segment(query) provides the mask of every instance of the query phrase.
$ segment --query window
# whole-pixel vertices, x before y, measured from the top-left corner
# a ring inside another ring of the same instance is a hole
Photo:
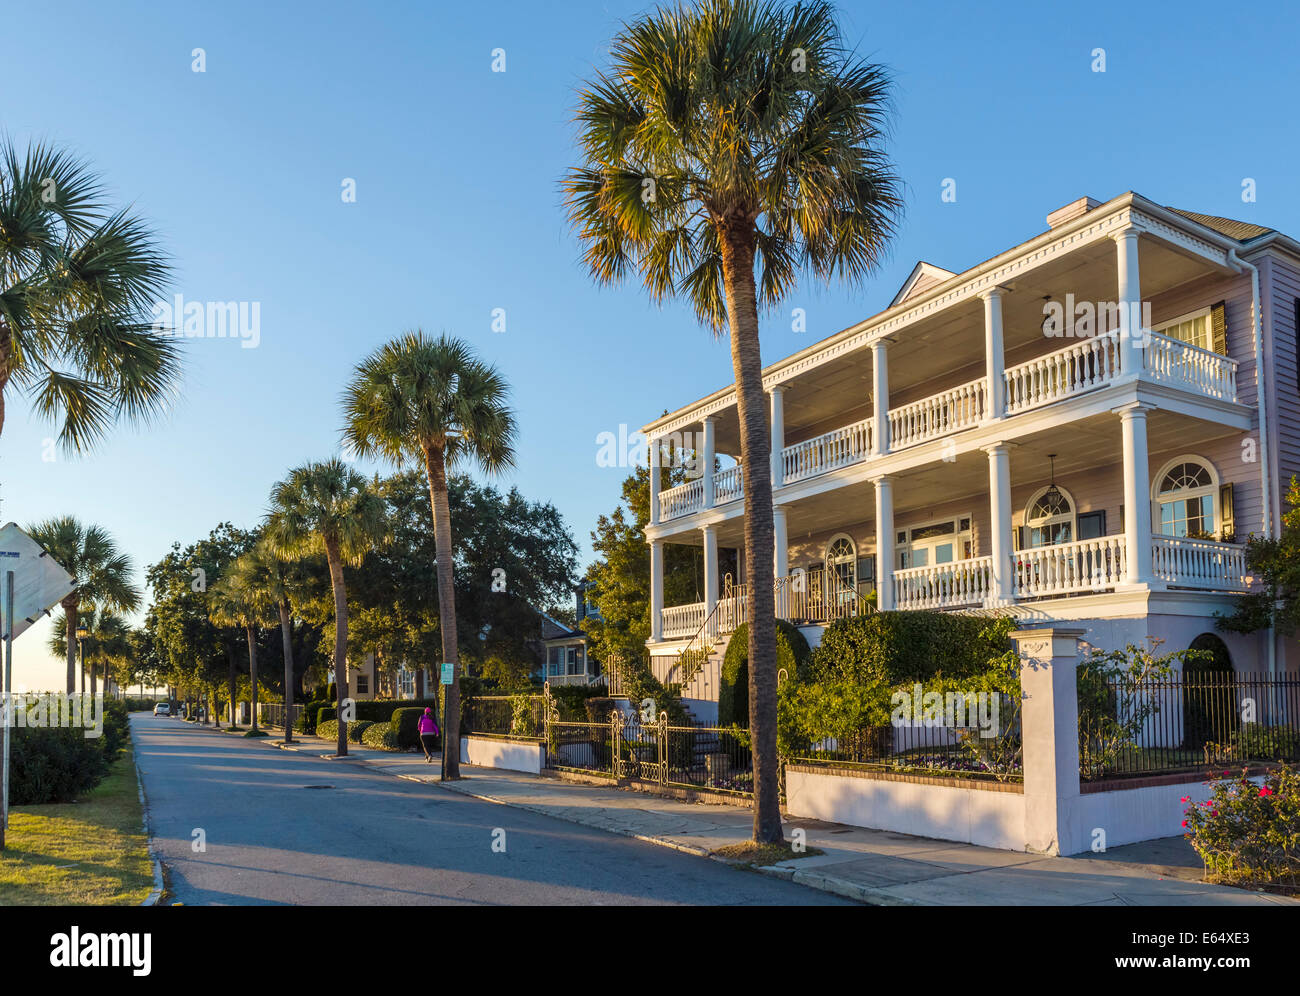
[[[1216,477],[1210,465],[1199,457],[1179,457],[1167,466],[1156,479],[1156,511],[1154,529],[1163,535],[1181,537],[1213,539],[1216,531],[1216,503],[1218,488]]]
[[[1095,511],[1077,515],[1077,523],[1078,539],[1085,540],[1099,538],[1106,535],[1106,514],[1104,510]]]
[[[921,567],[949,563],[970,556],[973,551],[973,533],[969,516],[917,526],[899,534],[900,544],[896,559],[899,568]]]
[[[550,647],[548,650],[548,657],[547,672],[548,676],[558,676],[565,673],[565,659],[563,647]]]
[[[1030,548],[1042,547],[1072,542],[1076,538],[1075,517],[1075,504],[1068,492],[1058,487],[1059,500],[1054,503],[1050,488],[1044,488],[1034,494],[1026,508],[1025,519],[1025,545]]]
[[[825,558],[826,575],[835,577],[837,589],[851,592],[856,585],[857,577],[857,563],[856,548],[851,538],[842,534],[832,538],[827,547]]]
[[[356,694],[369,694],[369,676],[364,672],[359,672],[356,677]]]
[[[1210,324],[1210,308],[1203,311],[1184,316],[1155,326],[1152,331],[1188,344],[1209,350],[1213,349]]]
[[[584,673],[585,667],[583,648],[575,645],[565,648],[567,655],[567,675],[579,675]]]

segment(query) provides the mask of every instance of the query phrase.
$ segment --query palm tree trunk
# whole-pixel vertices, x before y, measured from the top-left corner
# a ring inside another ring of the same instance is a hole
[[[325,544],[335,604],[336,635],[334,661],[335,666],[336,706],[338,723],[337,756],[347,756],[347,744],[346,723],[344,719],[344,702],[348,695],[347,680],[347,640],[348,614],[343,566],[338,541],[327,538]]]
[[[229,711],[229,724],[232,728],[237,725],[235,713],[235,708],[237,693],[237,668],[234,647],[227,643],[228,669]]]
[[[93,657],[89,665],[90,687],[89,691],[92,700],[97,693],[97,671]]]
[[[67,693],[71,695],[76,693],[77,689],[76,683],[77,675],[76,631],[78,627],[78,618],[79,598],[74,595],[60,602],[65,614],[66,672]]]
[[[285,671],[284,676],[285,727],[283,741],[292,744],[292,727],[291,712],[294,701],[294,676],[291,622],[288,601],[281,601],[279,606]]]
[[[754,273],[755,231],[753,219],[734,216],[723,220],[722,259],[740,432],[744,497],[745,578],[750,602],[750,623],[748,632],[750,724],[754,772],[753,839],[759,843],[781,843],[784,839],[780,813],[776,723],[777,716],[774,575],[774,534],[770,461],[771,441],[763,386]]]
[[[442,725],[442,778],[459,779],[459,692],[458,643],[454,591],[453,544],[444,455],[442,448],[428,447],[425,452],[436,546],[436,572],[439,602],[439,618],[444,662],[452,663],[452,682],[446,688]]]
[[[246,626],[246,633],[249,651],[250,669],[250,730],[257,731],[257,660],[255,631],[252,626]]]

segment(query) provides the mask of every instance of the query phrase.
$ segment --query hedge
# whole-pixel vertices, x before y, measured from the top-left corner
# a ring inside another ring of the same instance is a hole
[[[113,755],[106,750],[106,738],[88,738],[81,727],[18,727],[10,730],[10,801],[13,806],[72,801],[98,784],[108,772],[109,761]]]
[[[396,733],[391,723],[375,723],[368,725],[361,737],[363,745],[371,748],[390,751],[400,750]]]
[[[337,741],[338,731],[338,724],[336,720],[326,720],[316,725],[316,736],[331,741]]]
[[[736,725],[748,729],[749,721],[748,655],[748,623],[740,625],[731,636],[722,662],[718,703],[718,726]],[[796,627],[783,620],[776,620],[777,669],[784,668],[790,677],[795,677],[809,656],[810,651],[806,640]]]
[[[375,725],[372,721],[366,720],[358,720],[347,725],[347,741],[355,743],[361,743],[363,735],[371,726]]]
[[[354,721],[388,722],[397,708],[433,708],[435,716],[439,714],[437,699],[412,699],[410,700],[367,700],[355,701]],[[337,719],[337,709],[334,703],[322,704],[318,712],[317,721]]]
[[[394,731],[399,749],[419,748],[420,744],[418,729],[419,717],[424,714],[424,706],[398,708],[392,713],[391,726]],[[435,738],[435,749],[441,748],[441,735]]]
[[[1014,625],[1009,617],[992,618],[925,611],[890,611],[837,620],[828,627],[819,646],[811,653],[807,669],[812,680],[846,680],[861,686],[879,682],[890,687],[914,681],[926,681],[940,675],[958,679],[976,676],[986,671],[990,661],[1013,648],[1008,634]]]

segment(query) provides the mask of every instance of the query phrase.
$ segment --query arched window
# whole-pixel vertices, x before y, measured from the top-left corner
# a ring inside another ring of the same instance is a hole
[[[825,564],[827,574],[835,577],[839,588],[847,588],[851,590],[857,584],[856,572],[857,560],[855,544],[847,534],[839,534],[831,539],[826,549]]]
[[[1027,546],[1031,548],[1048,546],[1072,542],[1076,537],[1076,519],[1075,504],[1071,496],[1064,489],[1056,488],[1056,495],[1052,494],[1052,488],[1048,487],[1036,492],[1027,505],[1025,516]]]
[[[1218,479],[1211,464],[1197,456],[1184,456],[1176,459],[1165,466],[1155,480],[1153,531],[1163,535],[1205,539],[1213,539],[1216,533],[1218,517]]]

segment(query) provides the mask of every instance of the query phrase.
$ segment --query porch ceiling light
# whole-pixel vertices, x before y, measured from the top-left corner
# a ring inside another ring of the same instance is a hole
[[[1055,485],[1054,474],[1054,461],[1056,454],[1048,454],[1051,462],[1051,478],[1049,486],[1043,497],[1042,502],[1050,516],[1060,514],[1066,511],[1068,506],[1060,489]]]

